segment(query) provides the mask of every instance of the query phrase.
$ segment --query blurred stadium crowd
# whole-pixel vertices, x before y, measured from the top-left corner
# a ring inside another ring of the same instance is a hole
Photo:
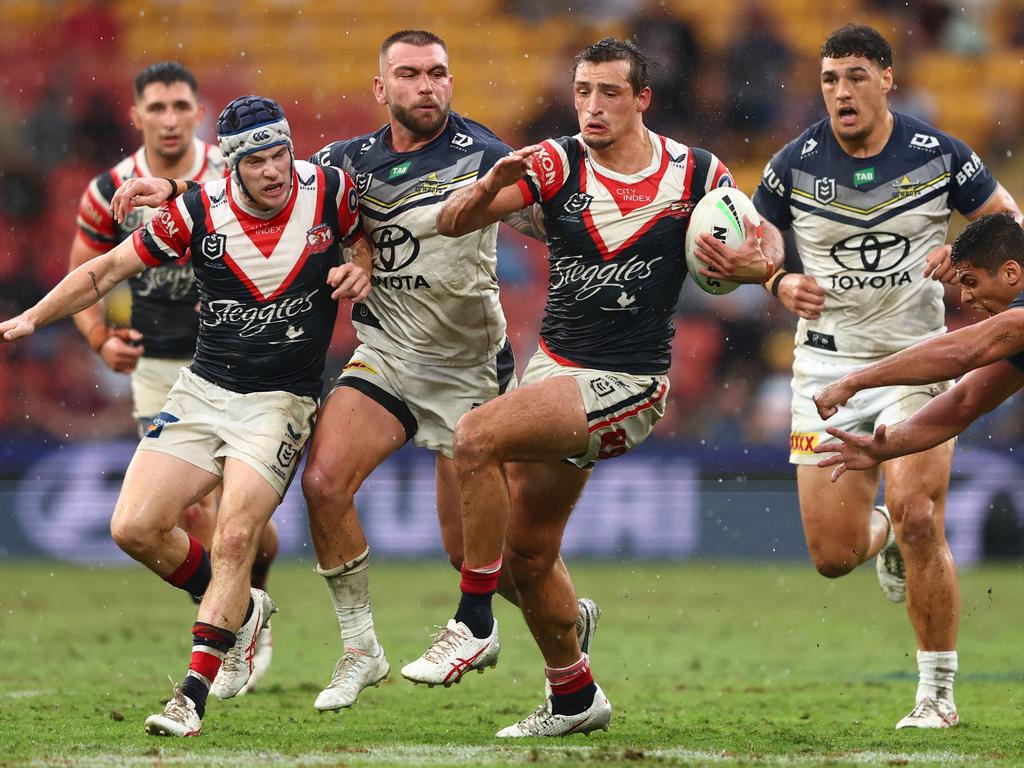
[[[288,109],[300,157],[333,140],[375,130],[385,117],[370,93],[380,40],[399,28],[424,27],[444,36],[450,49],[455,109],[484,123],[513,146],[577,131],[567,72],[577,49],[603,35],[633,36],[658,62],[648,126],[688,143],[710,149],[729,164],[745,192],[752,193],[764,164],[775,151],[824,113],[818,83],[818,49],[829,31],[851,20],[876,26],[895,46],[895,109],[921,117],[966,140],[1019,201],[1024,197],[1024,2],[1018,0],[851,0],[829,3],[810,0],[630,0],[422,0],[415,4],[385,0],[259,0],[159,0],[0,0],[0,316],[8,316],[33,302],[65,274],[79,196],[90,178],[137,148],[140,141],[128,118],[132,79],[140,68],[159,60],[178,59],[196,73],[207,112],[200,136],[210,140],[215,117],[227,99],[253,91],[279,99]],[[788,447],[790,369],[794,320],[761,289],[747,286],[726,297],[705,296],[689,284],[678,307],[671,404],[656,436],[712,444],[769,443]],[[0,348],[0,431],[5,437],[106,438],[134,434],[127,377],[109,372],[65,320],[20,345]],[[520,364],[534,348],[543,306],[546,266],[543,247],[503,230],[499,254],[502,299]],[[971,431],[968,440],[1011,442],[1024,440],[1024,419],[1013,401]],[[344,317],[336,329],[329,372],[346,360],[356,341]],[[953,290],[947,296],[950,328],[972,321]],[[127,297],[107,302],[114,320],[127,323]]]

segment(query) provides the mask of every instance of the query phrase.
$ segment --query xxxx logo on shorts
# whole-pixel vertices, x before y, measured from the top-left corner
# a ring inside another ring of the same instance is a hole
[[[794,454],[810,454],[814,453],[813,449],[818,441],[818,433],[791,433],[790,442],[790,452]]]
[[[365,371],[374,375],[380,375],[373,367],[362,361],[354,360],[346,364],[343,368],[343,372],[353,370]]]

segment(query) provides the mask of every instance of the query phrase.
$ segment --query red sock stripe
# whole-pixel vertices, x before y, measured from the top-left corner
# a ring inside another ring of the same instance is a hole
[[[194,575],[202,560],[202,546],[200,542],[189,534],[189,550],[185,560],[174,572],[164,579],[177,588],[182,588],[190,578]]]
[[[578,662],[564,668],[545,668],[545,675],[551,685],[552,693],[556,695],[565,695],[574,693],[593,683],[588,657],[584,654]]]
[[[500,567],[491,573],[481,573],[463,566],[461,569],[461,575],[460,588],[463,593],[483,595],[492,594],[496,592],[500,573]],[[498,562],[500,566],[500,559]]]
[[[211,683],[216,677],[222,663],[222,658],[216,655],[199,650],[193,650],[189,667],[189,670],[198,673]]]
[[[213,648],[222,652],[227,652],[234,644],[236,640],[236,635],[228,630],[209,624],[201,622],[196,622],[192,627],[193,640],[195,644],[206,644]]]

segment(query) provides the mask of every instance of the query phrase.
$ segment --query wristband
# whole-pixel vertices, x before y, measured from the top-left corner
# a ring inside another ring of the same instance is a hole
[[[171,186],[171,193],[166,199],[167,203],[172,200],[178,196],[178,189],[176,180],[169,178],[164,179],[169,182]]]
[[[779,285],[783,277],[790,273],[783,268],[779,268],[764,284],[764,287],[770,292],[772,296],[778,298]]]

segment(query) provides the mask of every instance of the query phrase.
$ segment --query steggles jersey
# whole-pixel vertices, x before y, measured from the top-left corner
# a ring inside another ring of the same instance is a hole
[[[438,235],[435,219],[448,195],[482,177],[510,149],[482,125],[452,112],[444,131],[433,142],[414,152],[398,153],[389,148],[390,126],[385,126],[372,134],[330,144],[310,159],[316,164],[341,168],[354,179],[360,195],[363,226],[374,247],[373,290],[365,302],[353,306],[352,319],[359,339],[378,350],[417,363],[456,366],[476,365],[493,357],[502,346],[506,329],[496,278],[496,224],[455,239]]]
[[[953,208],[968,216],[981,207],[996,190],[996,182],[976,153],[959,140],[912,117],[894,113],[892,134],[881,154],[857,159],[844,152],[834,137],[828,118],[814,125],[770,159],[753,200],[760,213],[782,230],[792,228],[804,268],[825,291],[825,310],[817,320],[798,320],[796,343],[850,359],[885,356],[944,331],[943,285],[923,276],[928,252],[945,242],[949,217]]]
[[[146,356],[157,358],[188,358],[193,355],[198,331],[198,317],[195,307],[198,297],[191,263],[186,259],[148,270],[129,280],[132,302],[131,325],[142,333]],[[95,250],[106,251],[130,236],[156,214],[156,208],[136,208],[121,225],[113,218],[111,201],[117,188],[127,179],[154,175],[147,164],[144,146],[108,171],[93,179],[82,196],[78,216],[79,237]],[[227,169],[218,148],[194,138],[195,163],[185,177],[202,182],[223,178]]]
[[[149,266],[173,263],[191,251],[200,300],[200,326],[192,372],[227,389],[242,393],[281,390],[304,396],[320,395],[321,375],[338,308],[326,279],[329,270],[340,263],[340,246],[358,230],[358,197],[351,179],[339,171],[295,161],[291,196],[285,207],[271,218],[258,218],[237,203],[238,188],[228,178],[206,183],[161,207],[156,216],[133,236],[137,255]]]
[[[663,374],[670,368],[674,310],[685,275],[684,240],[692,208],[713,187],[735,185],[727,167],[710,152],[684,145],[649,131],[653,154],[651,165],[636,174],[625,175],[600,167],[578,135],[543,142],[520,186],[526,204],[541,203],[549,248],[549,284],[545,315],[541,330],[541,345],[559,361],[584,367],[635,374]]]

